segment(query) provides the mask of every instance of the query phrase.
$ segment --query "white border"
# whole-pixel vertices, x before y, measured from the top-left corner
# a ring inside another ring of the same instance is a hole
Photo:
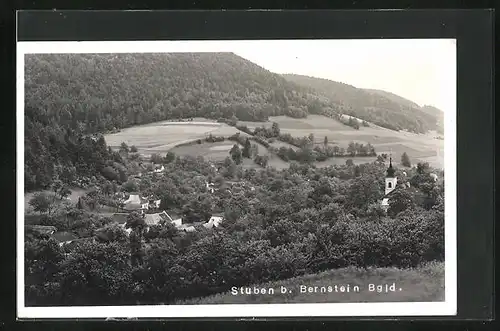
[[[17,42],[17,49],[17,183],[18,187],[17,208],[17,318],[125,318],[129,317],[140,318],[213,317],[293,317],[376,316],[434,316],[457,315],[457,303],[456,206],[456,111],[445,112],[445,191],[445,302],[353,303],[269,304],[178,305],[127,306],[59,307],[25,307],[24,296],[24,194],[24,99],[24,55],[32,53],[135,53],[158,52],[221,52],[234,50],[234,44],[265,48],[266,43],[282,43],[284,47],[294,40],[234,41],[151,41],[107,42]],[[448,87],[449,96],[456,106],[456,85]],[[308,42],[316,42],[328,43],[332,40],[311,40]],[[451,60],[456,65],[456,56]],[[456,70],[453,74],[456,82]]]

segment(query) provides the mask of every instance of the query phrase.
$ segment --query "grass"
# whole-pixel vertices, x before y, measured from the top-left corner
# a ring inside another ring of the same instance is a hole
[[[283,116],[270,117],[268,122],[239,122],[240,125],[247,125],[250,129],[259,126],[271,127],[272,122],[277,122],[280,126],[281,133],[288,133],[296,137],[308,136],[312,132],[315,137],[315,143],[323,143],[325,135],[330,142],[335,142],[337,146],[347,148],[349,142],[352,141],[365,144],[369,143],[373,145],[378,153],[392,153],[394,160],[399,161],[403,152],[407,153],[413,163],[422,162],[428,162],[432,166],[443,168],[444,141],[435,139],[436,133],[420,134],[416,134],[402,131],[398,132],[377,126],[372,124],[368,127],[361,127],[357,130],[345,125],[334,119],[319,115],[310,115],[306,118],[302,119],[296,119]],[[346,160],[338,161],[332,160],[333,164],[344,163]]]
[[[444,141],[435,139],[435,133],[421,135],[408,132],[397,132],[370,124],[370,127],[361,127],[357,130],[345,125],[334,119],[319,115],[310,115],[305,119],[296,119],[284,116],[270,117],[269,122],[256,122],[240,121],[238,125],[245,125],[251,128],[262,126],[270,127],[274,121],[279,124],[282,133],[288,133],[296,137],[308,136],[311,132],[315,135],[315,143],[322,143],[327,135],[329,142],[334,142],[337,146],[346,148],[350,141],[372,144],[378,153],[392,153],[394,160],[398,161],[404,151],[409,155],[412,163],[421,162],[428,162],[432,166],[443,168]],[[136,146],[141,154],[147,156],[155,153],[164,154],[171,149],[175,152],[184,153],[182,149],[176,149],[177,145],[205,138],[209,134],[227,137],[237,132],[244,136],[248,135],[235,128],[223,123],[219,123],[203,118],[196,118],[191,122],[163,121],[124,129],[117,133],[105,135],[106,143],[113,148],[118,148],[122,142]],[[212,155],[216,159],[220,159],[225,152],[218,153],[199,150],[193,150],[191,155]],[[332,160],[331,164],[345,163],[345,160]],[[259,146],[259,153],[263,154],[265,149],[263,146]],[[276,168],[281,168],[285,166],[276,161]],[[276,142],[271,145],[281,147],[282,143]],[[198,152],[206,154],[195,154]]]
[[[363,269],[354,267],[332,270],[314,274],[297,277],[286,280],[255,285],[256,288],[274,289],[274,294],[232,294],[231,291],[207,297],[184,300],[180,300],[175,304],[250,304],[305,303],[343,303],[366,302],[419,302],[444,301],[444,262],[433,262],[414,269],[380,268]],[[394,291],[386,291],[383,285],[382,292],[370,291],[369,284],[381,285],[386,284],[394,284]],[[336,284],[338,291],[321,292],[321,288],[331,286],[333,291]],[[317,291],[301,293],[301,285],[307,289],[316,287]],[[348,284],[350,292],[340,292],[342,284],[346,290]],[[282,295],[281,291],[282,287],[287,289],[288,293]],[[359,286],[359,292],[355,291],[355,286]]]
[[[164,121],[137,126],[124,129],[117,133],[109,134],[105,135],[105,139],[108,146],[117,149],[123,141],[130,146],[133,145],[137,147],[139,152],[144,155],[150,155],[156,153],[161,154],[165,154],[177,145],[205,138],[209,134],[216,136],[223,136],[227,137],[241,131],[224,123],[219,123],[201,118],[197,118],[190,122],[184,122]]]

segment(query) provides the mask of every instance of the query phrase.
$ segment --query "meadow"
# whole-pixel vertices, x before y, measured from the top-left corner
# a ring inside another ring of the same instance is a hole
[[[310,132],[314,134],[316,144],[323,144],[325,135],[330,144],[346,148],[349,142],[370,143],[375,147],[377,153],[392,153],[393,159],[399,160],[404,151],[409,155],[412,163],[423,162],[428,162],[431,166],[443,168],[444,141],[435,139],[436,133],[418,134],[402,131],[398,132],[383,128],[372,124],[368,127],[361,126],[359,130],[347,126],[333,119],[319,115],[310,115],[306,118],[296,119],[285,116],[270,117],[268,122],[256,122],[240,121],[237,125],[245,125],[252,129],[259,126],[270,127],[273,122],[277,122],[282,133],[288,133],[296,137],[308,136]],[[122,142],[136,146],[141,154],[147,156],[155,153],[164,154],[170,150],[180,155],[201,155],[213,160],[220,160],[227,157],[230,143],[214,144],[202,144],[198,146],[176,146],[202,139],[209,135],[227,137],[238,132],[244,136],[248,135],[229,125],[202,118],[196,118],[191,121],[178,122],[168,121],[163,121],[124,129],[117,133],[105,135],[106,143],[116,150]],[[344,164],[346,159],[340,158],[319,163],[318,166],[327,166],[333,164]],[[269,164],[278,168],[286,167],[286,163],[272,157]],[[278,147],[292,147],[286,143],[275,141],[271,146]],[[371,162],[373,159],[362,158],[353,162],[358,163]],[[259,146],[259,154],[265,155],[266,150],[263,146]]]
[[[115,149],[119,148],[120,144],[123,142],[130,146],[135,145],[139,152],[146,156],[153,154],[165,154],[178,145],[195,141],[198,139],[203,139],[210,134],[214,136],[229,136],[241,131],[224,123],[219,123],[200,118],[196,118],[189,122],[180,122],[164,121],[126,128],[117,133],[110,134],[106,134],[105,138],[107,145]]]
[[[444,140],[434,139],[437,135],[434,131],[427,134],[418,134],[402,131],[398,132],[377,126],[369,123],[370,127],[365,127],[361,126],[358,130],[345,125],[334,119],[319,115],[310,115],[306,118],[300,119],[296,119],[284,116],[280,116],[270,117],[268,122],[264,123],[260,122],[239,121],[237,125],[245,125],[252,129],[260,126],[271,127],[273,122],[279,123],[281,133],[288,133],[296,137],[308,136],[312,132],[314,135],[316,144],[322,144],[326,135],[330,144],[334,144],[340,147],[346,148],[349,142],[368,143],[372,144],[375,148],[377,153],[392,153],[394,159],[398,161],[404,151],[410,156],[412,163],[423,162],[428,162],[431,166],[443,168]],[[334,160],[332,164],[346,163],[344,161]]]
[[[365,268],[352,267],[330,270],[314,274],[306,275],[284,280],[254,285],[259,289],[274,289],[274,294],[240,294],[234,295],[231,291],[206,297],[180,300],[175,304],[268,304],[291,303],[338,303],[371,302],[419,302],[444,301],[444,262],[431,262],[419,267],[410,269],[386,268]],[[382,286],[382,292],[370,291],[369,284],[389,286],[387,293],[386,287]],[[337,285],[338,292],[321,292],[321,287],[333,286]],[[349,285],[350,291],[340,292],[340,287]],[[280,291],[283,286],[289,292],[283,295]],[[354,291],[355,286],[359,286],[359,292]],[[390,287],[394,283],[394,292]],[[301,285],[307,288],[302,287],[306,292],[301,291]],[[254,286],[249,286],[252,290]],[[317,287],[315,292],[313,287]]]

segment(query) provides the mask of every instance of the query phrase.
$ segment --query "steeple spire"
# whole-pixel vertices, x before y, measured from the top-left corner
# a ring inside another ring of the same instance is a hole
[[[395,173],[395,171],[392,165],[392,154],[390,157],[390,162],[389,166],[387,170],[387,174],[386,177],[394,177]]]

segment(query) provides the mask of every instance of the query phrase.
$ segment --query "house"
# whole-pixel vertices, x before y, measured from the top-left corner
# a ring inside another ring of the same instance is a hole
[[[223,217],[219,216],[212,216],[208,222],[202,225],[204,226],[204,227],[209,229],[214,227],[218,227],[222,221],[223,219]]]
[[[215,191],[214,183],[208,183],[207,181],[206,186],[207,190],[211,193],[214,193]]]
[[[186,232],[195,232],[196,230],[194,226],[186,226],[188,227],[184,227],[180,230],[184,230]]]
[[[145,210],[149,209],[149,202],[146,198],[142,198],[137,194],[130,194],[128,198],[128,199],[123,202],[124,207],[122,208],[128,211],[139,211],[143,214]]]
[[[148,201],[149,206],[148,204],[149,209],[159,209],[161,203],[161,199],[158,200],[150,199]]]
[[[145,222],[148,227],[153,225],[157,225],[161,223],[161,222],[165,219],[161,217],[159,213],[155,213],[157,214],[145,214],[145,219],[144,217]]]
[[[158,164],[154,164],[153,167],[154,170],[152,171],[155,173],[160,173],[164,171],[165,169],[163,165]]]
[[[182,226],[183,225],[182,220],[182,218],[177,218],[179,219],[175,219],[170,222],[175,225],[178,228]]]

